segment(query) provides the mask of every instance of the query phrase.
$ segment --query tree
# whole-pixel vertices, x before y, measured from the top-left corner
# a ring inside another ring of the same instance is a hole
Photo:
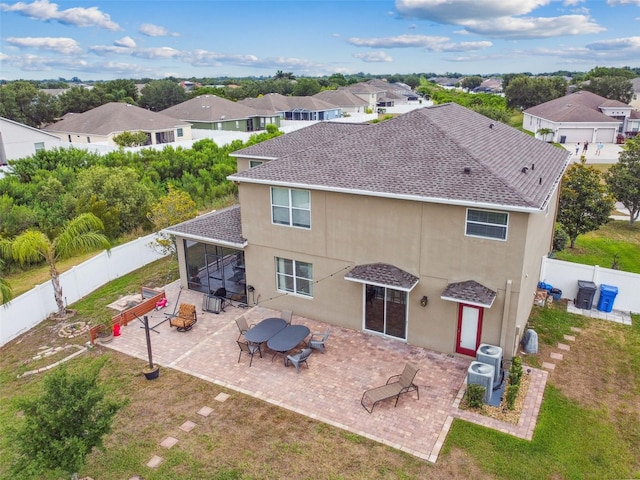
[[[26,397],[19,400],[19,405],[24,415],[22,423],[12,434],[13,442],[19,455],[18,463],[13,468],[20,471],[31,466],[36,468],[57,471],[63,471],[77,478],[77,473],[84,465],[86,456],[93,448],[102,446],[102,437],[110,432],[113,419],[125,402],[107,398],[106,389],[98,383],[98,376],[106,360],[103,358],[93,362],[78,374],[70,374],[64,366],[59,367],[43,379],[43,393],[36,397]]]
[[[640,135],[637,135],[633,138],[627,140],[623,146],[623,150],[619,157],[618,163],[612,165],[604,176],[607,184],[610,190],[617,200],[623,204],[630,212],[630,226],[640,217]]]
[[[177,82],[166,79],[164,80],[157,80],[149,82],[142,90],[139,102],[139,106],[149,109],[155,112],[160,111],[181,103],[187,100],[187,95],[183,88]]]
[[[0,305],[4,304],[8,302],[12,299],[12,289],[10,284],[4,278],[0,276]],[[0,273],[2,273],[3,263],[0,259]]]
[[[104,103],[97,91],[92,90],[79,86],[75,86],[58,96],[61,106],[61,111],[63,115],[70,112],[75,113],[82,113],[101,105]]]
[[[540,136],[543,140],[548,141],[549,135],[553,135],[553,129],[549,128],[541,128],[537,130],[536,134]]]
[[[198,213],[195,202],[191,198],[188,193],[176,189],[170,185],[167,194],[159,199],[152,207],[147,217],[151,221],[158,232],[154,241],[151,246],[163,254],[175,254],[176,250],[174,237],[165,233],[160,230],[194,218]]]
[[[478,76],[468,76],[470,77],[465,77],[461,82],[461,87],[466,90],[470,91],[477,87],[481,85],[483,81],[482,77]]]
[[[586,159],[583,155],[579,163],[575,163],[568,168],[563,178],[561,187],[557,221],[562,224],[570,240],[570,248],[574,248],[577,237],[581,234],[596,230],[609,220],[609,216],[614,206],[614,201],[607,188],[600,180],[600,173],[595,168],[586,165]]]
[[[53,122],[59,114],[59,103],[57,98],[44,92],[40,91],[31,83],[24,81],[16,81],[8,84],[0,88],[0,116],[34,127],[39,127],[41,124]]]
[[[321,91],[321,87],[319,83],[316,79],[310,78],[300,78],[295,85],[292,92],[294,96],[311,96]]]
[[[0,245],[0,251],[5,257],[9,256],[22,265],[38,262],[43,260],[48,264],[59,316],[64,316],[66,309],[64,305],[62,288],[56,264],[59,260],[101,248],[110,249],[110,245],[107,239],[101,232],[103,228],[102,222],[93,214],[82,214],[72,220],[65,225],[57,237],[50,239],[43,233],[34,229],[30,229],[24,232],[11,241],[4,239]]]
[[[149,139],[146,133],[141,131],[133,132],[125,131],[120,134],[116,135],[112,138],[115,143],[121,147],[127,147],[142,146],[148,143]]]
[[[507,107],[522,110],[535,106],[565,95],[566,91],[566,83],[564,79],[560,77],[546,78],[541,77],[533,78],[524,75],[511,79],[505,90],[505,95],[507,103]]]
[[[617,100],[628,105],[632,98],[634,93],[633,85],[628,78],[621,76],[606,76],[604,77],[592,78],[589,82],[582,85],[581,88],[611,100]]]

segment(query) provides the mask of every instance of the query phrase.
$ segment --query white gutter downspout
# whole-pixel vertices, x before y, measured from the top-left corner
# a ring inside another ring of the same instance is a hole
[[[504,352],[508,353],[509,359],[513,357],[513,353],[510,348],[507,350],[507,333],[509,313],[511,300],[512,288],[512,280],[507,280],[506,285],[505,292],[505,296],[501,326],[500,346],[502,347]]]

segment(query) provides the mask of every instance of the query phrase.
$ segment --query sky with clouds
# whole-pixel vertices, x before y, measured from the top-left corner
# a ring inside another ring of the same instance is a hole
[[[640,66],[640,0],[280,0],[153,0],[65,1],[43,0],[8,2],[0,0],[0,78],[8,80],[73,78],[88,80],[127,78],[272,76],[279,70],[301,76],[319,76],[337,73],[402,74],[426,72],[475,74],[568,71],[587,71],[596,66]]]

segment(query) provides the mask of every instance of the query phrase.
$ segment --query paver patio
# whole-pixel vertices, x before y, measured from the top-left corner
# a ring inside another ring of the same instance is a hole
[[[427,460],[435,461],[454,417],[459,417],[524,438],[531,438],[546,382],[546,372],[534,370],[527,402],[519,425],[510,425],[457,409],[464,390],[467,370],[471,360],[412,346],[403,342],[332,325],[325,354],[314,351],[308,362],[309,368],[302,367],[299,375],[293,367],[284,367],[281,356],[273,360],[271,351],[263,352],[263,358],[255,357],[250,368],[249,357],[244,354],[238,363],[239,348],[236,341],[240,335],[234,319],[243,314],[251,324],[280,313],[261,306],[247,308],[228,306],[220,315],[202,311],[202,293],[183,290],[178,302],[196,304],[198,321],[190,332],[181,333],[164,322],[155,329],[160,333],[150,332],[154,363],[180,371],[361,435]],[[370,415],[360,404],[362,393],[367,389],[384,384],[389,376],[401,373],[407,360],[420,368],[415,381],[420,390],[420,399],[413,393],[402,395],[395,409],[393,400],[379,403]],[[139,322],[133,322],[121,329],[121,334],[105,346],[145,361],[148,357],[144,330]],[[173,311],[180,287],[174,282],[164,288],[170,304],[165,309],[148,313],[150,326],[156,324]],[[315,320],[296,316],[294,311],[293,324],[304,324],[313,332],[324,332],[328,325]]]

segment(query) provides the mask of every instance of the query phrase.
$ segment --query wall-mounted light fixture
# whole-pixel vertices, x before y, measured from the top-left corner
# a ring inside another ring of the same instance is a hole
[[[252,285],[248,285],[247,289],[249,292],[253,292],[255,289]]]
[[[426,295],[421,298],[420,303],[422,307],[426,307],[428,303],[428,298]]]

